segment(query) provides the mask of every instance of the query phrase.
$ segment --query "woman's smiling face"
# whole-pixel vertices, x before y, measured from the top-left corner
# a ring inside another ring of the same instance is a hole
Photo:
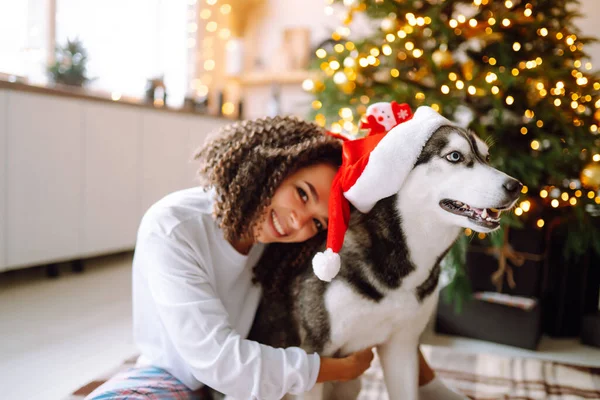
[[[294,243],[306,241],[322,230],[327,229],[328,221],[328,206],[332,182],[337,172],[337,167],[326,163],[320,163],[300,169],[286,178],[276,190],[270,204],[266,209],[257,228],[256,241],[262,243]]]

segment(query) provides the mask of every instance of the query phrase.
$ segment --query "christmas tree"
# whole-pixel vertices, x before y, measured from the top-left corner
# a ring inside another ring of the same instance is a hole
[[[316,52],[315,67],[320,73],[304,87],[314,92],[313,116],[318,123],[334,131],[360,135],[359,122],[369,103],[392,100],[409,103],[413,109],[421,105],[427,105],[474,131],[484,140],[493,141],[492,164],[525,183],[522,198],[513,214],[504,219],[505,226],[542,228],[558,218],[570,230],[562,252],[566,261],[579,258],[591,248],[600,254],[600,230],[594,216],[599,214],[600,188],[600,83],[584,51],[584,45],[595,39],[581,36],[575,24],[579,2],[572,0],[328,0],[329,5],[341,8],[346,20]],[[352,34],[352,20],[358,13],[365,13],[376,27],[370,36],[355,39]],[[452,252],[454,264],[463,262],[466,245],[463,240]],[[502,246],[506,241],[505,234],[478,237],[490,242],[486,245]],[[468,285],[460,268],[456,275],[455,290],[464,291]]]
[[[49,66],[48,70],[51,80],[55,83],[81,87],[89,80],[86,75],[87,73],[87,65],[88,59],[87,52],[82,43],[79,39],[68,40],[65,46],[56,48],[56,60],[54,64]]]

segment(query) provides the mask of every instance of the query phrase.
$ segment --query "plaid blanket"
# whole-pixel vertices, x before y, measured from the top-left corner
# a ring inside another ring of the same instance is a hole
[[[465,353],[443,347],[423,346],[421,348],[426,358],[439,377],[449,386],[475,400],[509,399],[514,400],[544,399],[555,400],[600,399],[600,368],[582,367],[534,359],[506,357],[488,354]],[[371,367],[362,377],[363,388],[358,400],[388,400],[380,365],[376,357]],[[81,400],[117,372],[122,372],[134,366],[136,357],[128,360],[116,370],[85,385],[64,400]]]
[[[420,346],[423,354],[437,374],[448,386],[472,399],[480,400],[505,399],[515,400],[544,399],[551,400],[600,399],[600,368],[581,367],[536,359],[506,357],[488,354],[466,353],[442,347]],[[363,376],[363,388],[358,400],[388,400],[382,372],[377,358],[372,366]]]

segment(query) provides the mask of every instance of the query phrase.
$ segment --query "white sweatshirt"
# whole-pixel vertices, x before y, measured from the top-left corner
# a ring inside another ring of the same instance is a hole
[[[247,256],[239,254],[225,238],[212,216],[214,192],[197,187],[170,194],[151,207],[143,218],[139,229],[133,264],[133,298],[134,338],[142,354],[137,364],[154,366],[165,369],[191,389],[195,390],[204,384],[237,399],[280,399],[287,393],[298,394],[311,389],[315,384],[320,366],[320,360],[317,354],[309,355],[300,348],[277,349],[245,339],[251,327],[260,298],[260,288],[252,284],[252,266],[258,261],[264,246],[256,244]]]

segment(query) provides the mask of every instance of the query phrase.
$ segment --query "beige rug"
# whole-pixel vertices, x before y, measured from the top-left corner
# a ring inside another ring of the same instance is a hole
[[[442,347],[422,346],[423,353],[439,377],[449,386],[473,399],[481,400],[504,399],[518,400],[539,399],[559,400],[584,399],[600,399],[600,368],[581,367],[534,359],[506,357],[488,354],[466,353]],[[358,400],[388,400],[379,363],[377,359],[363,377],[363,389]],[[113,374],[133,366],[135,358],[128,360],[116,370],[89,383],[79,389],[65,400],[81,400]]]
[[[580,367],[535,359],[507,357],[489,354],[466,353],[443,347],[421,346],[424,355],[438,376],[449,386],[473,399],[481,400],[504,399],[518,400],[537,399],[561,400],[572,399],[600,399],[600,368]],[[363,389],[358,400],[388,400],[379,363],[375,363],[363,376]]]

